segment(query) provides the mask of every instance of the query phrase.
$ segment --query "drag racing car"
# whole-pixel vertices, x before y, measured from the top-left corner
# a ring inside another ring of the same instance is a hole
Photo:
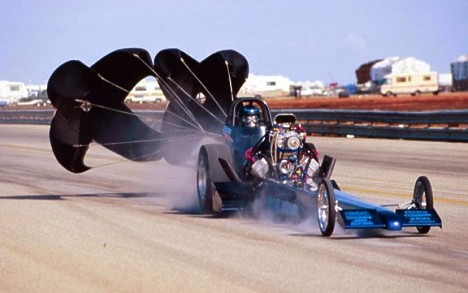
[[[381,206],[373,204],[341,191],[336,181],[331,178],[336,159],[326,155],[320,162],[314,145],[306,141],[306,134],[293,115],[287,113],[278,115],[273,119],[269,107],[263,100],[255,98],[240,98],[236,96],[249,75],[248,59],[235,50],[220,50],[199,61],[177,48],[163,49],[156,54],[153,61],[149,52],[142,48],[122,48],[109,53],[90,66],[78,60],[70,60],[60,65],[50,76],[47,87],[47,94],[55,110],[50,127],[49,138],[52,151],[59,164],[71,173],[84,173],[96,167],[85,164],[85,159],[91,146],[96,143],[125,158],[137,162],[164,161],[174,165],[186,165],[194,160],[197,168],[197,190],[200,209],[205,213],[218,214],[247,209],[257,200],[265,201],[267,205],[285,207],[303,217],[316,216],[322,235],[329,236],[333,233],[336,221],[346,229],[382,228],[395,231],[407,227],[416,227],[420,233],[427,233],[432,226],[442,226],[442,221],[434,209],[432,189],[428,178],[423,176],[417,179],[412,200],[391,210],[389,206]],[[156,79],[168,102],[159,123],[149,123],[125,104],[125,99],[138,82],[148,76]]]
[[[415,183],[413,197],[410,201],[391,210],[388,206],[382,206],[364,201],[342,191],[335,180],[330,179],[337,160],[329,156],[324,156],[321,163],[314,145],[306,141],[306,134],[292,114],[279,114],[273,120],[269,107],[263,100],[255,98],[239,98],[233,102],[229,109],[226,122],[222,127],[222,139],[218,142],[202,145],[199,150],[197,165],[197,188],[199,205],[202,212],[210,214],[220,214],[249,208],[256,199],[267,203],[286,206],[302,217],[307,217],[315,213],[322,236],[329,236],[333,233],[336,221],[345,229],[371,229],[380,228],[397,231],[405,227],[415,227],[420,234],[428,233],[432,226],[442,227],[442,221],[433,206],[433,194],[429,179],[424,176],[419,177]]]

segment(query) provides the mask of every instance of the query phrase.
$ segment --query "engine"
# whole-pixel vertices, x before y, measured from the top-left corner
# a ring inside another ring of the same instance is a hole
[[[302,128],[294,125],[280,125],[269,132],[269,148],[266,155],[268,160],[264,157],[254,163],[252,167],[252,173],[258,177],[265,178],[267,173],[273,168],[273,172],[279,181],[291,186],[298,187],[303,187],[305,186],[311,189],[317,188],[313,180],[319,168],[318,162],[315,160],[314,155],[305,145],[306,135]]]

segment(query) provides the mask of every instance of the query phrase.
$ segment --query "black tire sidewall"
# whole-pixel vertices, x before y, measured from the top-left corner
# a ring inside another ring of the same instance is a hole
[[[211,177],[208,156],[206,151],[203,147],[200,151],[197,163],[197,190],[200,212],[203,214],[213,214],[213,198],[214,188],[213,183]],[[205,193],[203,197],[202,197],[199,186],[198,186],[200,178],[200,167],[203,160],[203,166],[206,178],[205,181]]]
[[[326,178],[324,178],[321,182],[319,186],[319,191],[321,187],[322,184],[324,186],[325,190],[328,195],[328,202],[329,206],[328,213],[328,222],[326,228],[322,230],[319,219],[319,214],[317,215],[317,219],[319,222],[319,228],[323,236],[331,236],[334,230],[336,219],[335,199],[333,187],[330,180]]]
[[[413,194],[413,199],[416,203],[416,198],[420,196],[419,191],[420,185],[422,185],[422,188],[425,194],[426,205],[426,209],[433,209],[433,193],[431,184],[429,180],[426,176],[420,176],[416,181]],[[416,228],[420,234],[426,234],[430,231],[431,227],[429,226],[418,226]],[[417,207],[420,208],[422,207]]]

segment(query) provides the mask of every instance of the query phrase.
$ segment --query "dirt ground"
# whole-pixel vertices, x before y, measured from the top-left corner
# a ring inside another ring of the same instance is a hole
[[[468,92],[463,92],[459,93],[445,93],[437,95],[403,96],[392,97],[372,96],[352,96],[347,98],[327,97],[314,97],[298,99],[266,99],[271,108],[275,109],[312,108],[343,109],[389,110],[400,111],[420,111],[443,110],[468,109]]]
[[[455,109],[468,109],[468,92],[461,92],[457,93],[444,93],[437,95],[427,94],[429,95],[409,96],[385,97],[378,95],[365,95],[359,96],[357,95],[345,98],[331,97],[304,97],[300,99],[295,99],[292,97],[286,97],[274,98],[264,97],[265,100],[272,109],[291,109],[296,108],[310,109],[315,108],[322,109],[354,109],[377,110],[408,111],[454,110]],[[164,109],[165,104],[130,104],[131,109]]]
[[[438,95],[401,96],[393,97],[385,97],[378,95],[356,95],[345,98],[331,97],[304,97],[300,99],[295,99],[289,96],[273,98],[265,97],[264,98],[272,109],[291,109],[295,108],[310,109],[354,109],[377,110],[408,111],[454,110],[457,109],[468,109],[468,92],[459,92],[455,93],[442,93]],[[139,104],[133,103],[128,105],[132,110],[161,110],[165,109],[166,103],[149,103]],[[12,107],[8,106],[1,109],[16,109],[20,110],[33,109],[43,109],[52,108],[52,106],[41,107],[27,106],[21,106]]]

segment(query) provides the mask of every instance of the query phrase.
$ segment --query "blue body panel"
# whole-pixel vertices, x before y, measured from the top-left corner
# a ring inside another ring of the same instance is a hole
[[[384,228],[390,230],[400,230],[404,227],[438,226],[442,228],[442,222],[437,212],[433,209],[398,209],[393,211],[381,206],[364,201],[342,191],[335,189],[335,197],[339,207],[341,208],[340,214],[343,220],[344,228],[349,229],[378,228]]]
[[[402,230],[401,222],[398,216],[392,211],[384,207],[359,199],[356,197],[341,191],[342,190],[334,189],[337,204],[341,209],[340,214],[343,219],[345,229],[381,228],[385,228],[391,230]]]
[[[434,209],[424,210],[419,209],[399,210],[394,211],[382,206],[365,201],[344,192],[338,189],[334,189],[335,197],[339,211],[340,222],[344,229],[372,229],[381,228],[394,231],[400,230],[404,227],[443,226],[440,218]],[[237,189],[239,209],[246,208],[246,199],[258,197],[262,197],[266,199],[268,208],[277,211],[291,215],[298,214],[301,209],[309,215],[315,215],[317,210],[317,192],[310,191],[283,184],[272,179],[264,180],[262,185],[248,194],[240,197]],[[226,210],[233,211],[233,197],[229,201],[229,207],[226,206]]]
[[[223,125],[223,136],[232,150],[234,166],[237,171],[241,171],[245,163],[245,155],[246,150],[253,146],[264,136],[266,132],[266,128],[265,126],[253,128],[248,128],[237,126],[227,125]]]
[[[274,126],[270,110],[264,101],[253,98],[238,99],[231,105],[226,122],[222,130],[225,144],[229,146],[231,156],[228,161],[232,163],[229,167],[225,167],[226,174],[232,174],[236,173],[241,177],[231,176],[231,182],[214,182],[216,188],[222,201],[221,206],[221,211],[232,211],[244,209],[257,198],[264,199],[268,208],[288,214],[296,214],[300,216],[317,215],[317,202],[318,192],[296,186],[304,186],[304,181],[300,184],[287,178],[283,182],[283,177],[277,174],[273,175],[276,179],[266,179],[263,175],[256,178],[245,176],[247,164],[246,151],[253,146],[255,150],[260,146],[267,150],[269,149],[269,143],[266,134]],[[334,193],[336,204],[337,216],[345,229],[368,229],[381,228],[396,231],[400,230],[404,227],[416,227],[433,226],[442,226],[442,221],[434,209],[416,209],[414,204],[408,209],[398,209],[394,211],[382,206],[365,201],[342,191],[335,185]],[[261,114],[258,127],[242,127],[239,121],[241,108],[245,106],[250,107],[254,104]],[[330,179],[334,164],[334,160],[327,162],[322,162],[322,178]],[[295,116],[293,120],[284,120],[278,123],[295,121]],[[285,115],[283,119],[292,117]],[[326,186],[330,186],[328,181]]]

